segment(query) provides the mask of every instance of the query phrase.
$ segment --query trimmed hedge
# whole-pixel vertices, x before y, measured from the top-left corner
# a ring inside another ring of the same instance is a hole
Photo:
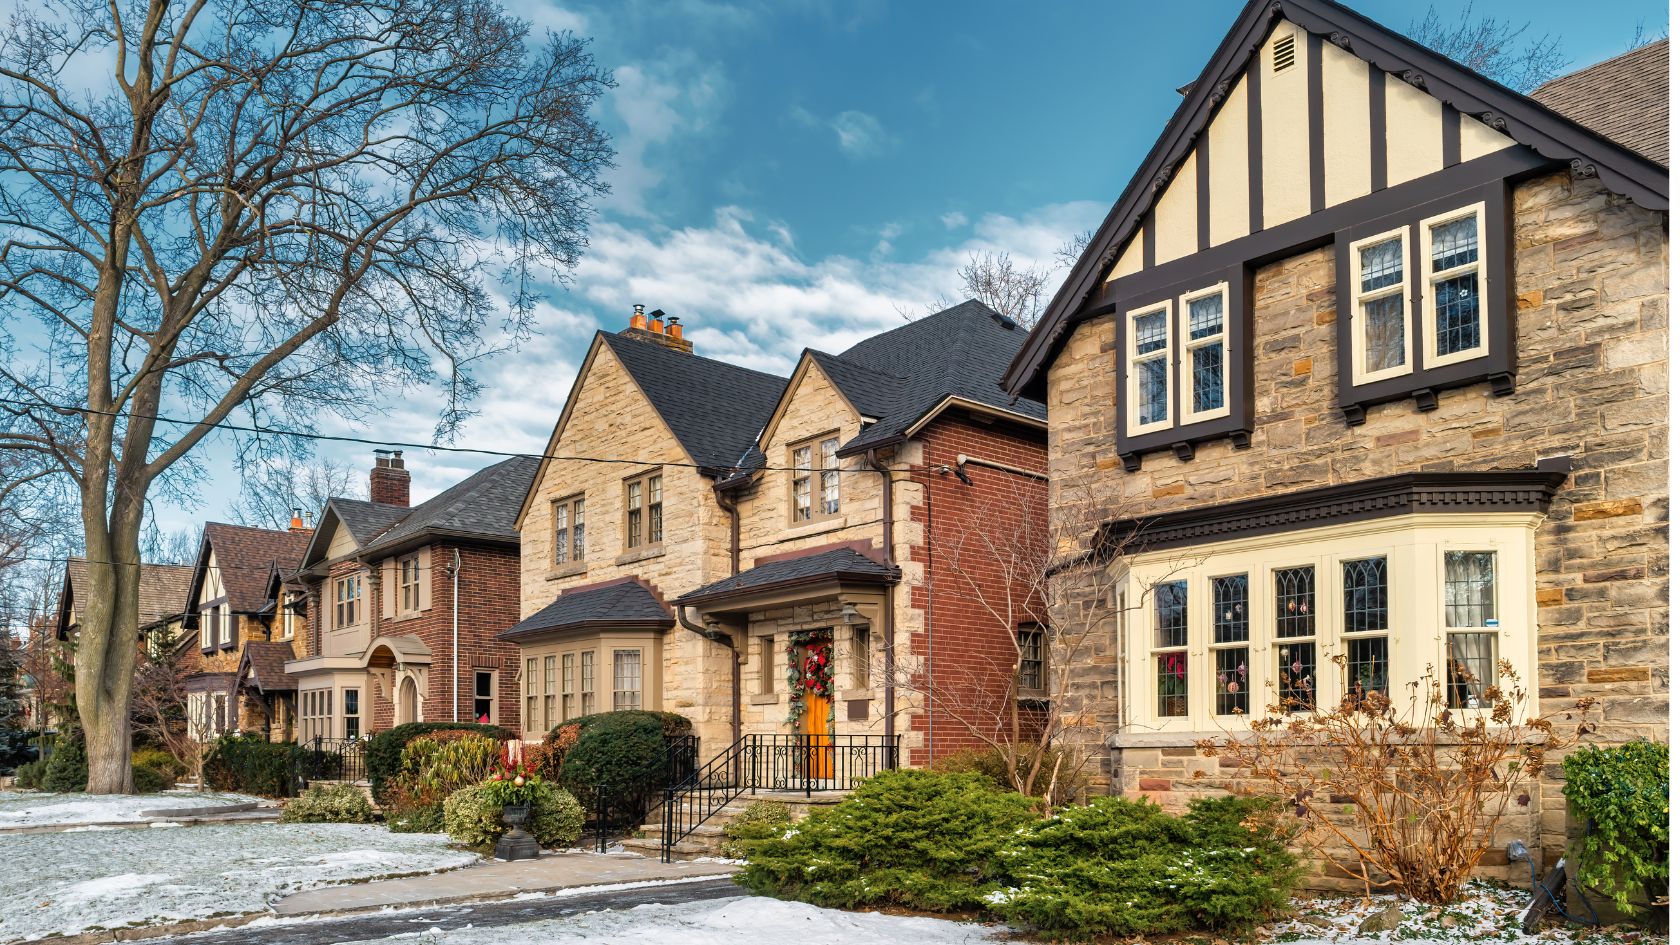
[[[383,797],[385,782],[402,771],[402,751],[412,739],[429,732],[447,730],[464,730],[478,732],[501,743],[516,738],[514,734],[499,726],[474,723],[436,722],[415,722],[398,725],[371,737],[364,746],[367,775],[375,797]]]
[[[372,823],[377,817],[369,800],[359,786],[345,783],[333,785],[313,785],[301,795],[285,804],[280,818],[283,823]]]
[[[255,735],[243,734],[229,734],[221,737],[214,743],[203,764],[203,775],[206,785],[218,790],[232,791],[274,798],[286,796],[293,776],[294,762],[301,752],[294,743],[274,743]]]
[[[637,710],[622,710],[580,717],[558,728],[576,727],[577,737],[558,765],[558,782],[592,813],[599,802],[598,791],[605,795],[609,819],[618,824],[643,817],[649,792],[664,788],[667,737],[685,735],[692,729],[692,723],[680,714]]]

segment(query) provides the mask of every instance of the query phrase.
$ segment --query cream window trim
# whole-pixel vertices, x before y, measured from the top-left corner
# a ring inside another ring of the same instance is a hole
[[[1477,203],[1425,219],[1419,223],[1419,266],[1422,273],[1419,327],[1423,334],[1423,368],[1429,369],[1484,357],[1489,353],[1489,330],[1485,204]],[[1477,276],[1478,298],[1477,312],[1479,345],[1444,355],[1438,353],[1438,333],[1436,329],[1435,287],[1440,282],[1473,273]],[[1476,261],[1437,272],[1433,271],[1432,228],[1471,216],[1475,217],[1476,245]]]
[[[1412,340],[1417,329],[1417,320],[1414,316],[1412,283],[1413,273],[1411,227],[1404,226],[1364,238],[1349,245],[1348,274],[1353,284],[1350,296],[1353,310],[1351,314],[1352,381],[1355,386],[1368,384],[1411,373],[1414,369]],[[1365,305],[1396,295],[1400,298],[1402,335],[1400,364],[1368,372],[1365,367],[1369,353],[1365,317]],[[1363,292],[1361,254],[1364,249],[1397,239],[1400,245],[1401,263],[1400,280],[1394,285]]]
[[[1173,300],[1167,300],[1126,311],[1125,316],[1127,390],[1125,423],[1127,436],[1136,436],[1173,427],[1175,386],[1173,382],[1174,334]],[[1164,389],[1165,407],[1162,419],[1154,422],[1140,422],[1138,409],[1141,399],[1141,365],[1158,359],[1164,361]],[[1164,312],[1165,343],[1162,348],[1139,354],[1137,347],[1137,325],[1140,317]]]
[[[787,449],[789,473],[788,488],[789,523],[792,527],[836,519],[844,509],[838,451],[841,440],[838,430],[829,432],[790,444]]]
[[[1178,355],[1178,394],[1183,412],[1178,425],[1184,425],[1229,416],[1231,408],[1230,379],[1231,352],[1229,322],[1230,312],[1228,283],[1222,281],[1214,286],[1185,293],[1178,299],[1179,317],[1178,336],[1180,340]],[[1194,355],[1199,349],[1217,346],[1222,350],[1220,381],[1220,405],[1201,411],[1195,411],[1194,387],[1195,383]],[[1191,304],[1214,296],[1220,298],[1220,328],[1218,332],[1201,338],[1192,338]]]
[[[1266,536],[1144,555],[1111,565],[1123,599],[1142,602],[1121,620],[1121,653],[1131,654],[1121,668],[1123,728],[1128,731],[1195,732],[1246,730],[1248,719],[1279,700],[1278,643],[1311,639],[1318,675],[1313,688],[1320,708],[1333,708],[1346,689],[1346,671],[1334,661],[1347,654],[1350,640],[1369,639],[1382,633],[1347,634],[1343,602],[1343,563],[1378,556],[1387,557],[1387,686],[1397,701],[1405,697],[1407,684],[1430,674],[1445,688],[1449,631],[1445,614],[1445,554],[1453,551],[1494,552],[1496,625],[1484,629],[1495,634],[1493,659],[1509,661],[1526,689],[1536,692],[1537,650],[1533,536],[1540,517],[1518,512],[1478,516],[1416,515]],[[1248,628],[1249,710],[1245,718],[1215,712],[1215,651],[1231,647],[1214,645],[1211,616],[1211,578],[1242,573],[1248,574],[1250,615]],[[1186,715],[1173,717],[1158,710],[1157,655],[1179,648],[1156,646],[1154,588],[1177,580],[1186,582],[1188,637],[1185,653]],[[1316,621],[1312,638],[1279,638],[1277,631],[1274,573],[1277,569],[1314,566]]]

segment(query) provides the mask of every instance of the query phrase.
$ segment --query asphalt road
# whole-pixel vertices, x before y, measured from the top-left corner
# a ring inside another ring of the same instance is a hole
[[[743,896],[743,890],[727,877],[715,879],[621,890],[472,904],[464,904],[336,917],[303,918],[283,924],[236,928],[221,931],[141,940],[148,945],[175,943],[182,945],[332,945],[436,928],[447,931],[470,925],[479,928],[535,922],[590,911],[626,909],[647,904],[672,904]]]

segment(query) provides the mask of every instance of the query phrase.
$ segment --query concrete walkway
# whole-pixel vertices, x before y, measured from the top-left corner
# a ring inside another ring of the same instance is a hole
[[[630,854],[600,854],[578,851],[545,854],[537,859],[507,862],[493,860],[446,872],[365,883],[333,886],[297,893],[278,902],[272,909],[279,916],[293,916],[394,907],[422,907],[463,901],[514,897],[523,893],[545,892],[613,884],[655,882],[706,877],[728,877],[738,869],[733,864],[684,861],[664,864],[653,858]]]

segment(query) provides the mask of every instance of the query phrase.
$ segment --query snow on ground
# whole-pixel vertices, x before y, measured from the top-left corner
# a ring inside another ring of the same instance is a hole
[[[1667,937],[1639,930],[1590,929],[1582,926],[1557,924],[1554,918],[1535,935],[1522,932],[1521,920],[1532,897],[1529,891],[1475,880],[1467,886],[1465,899],[1448,907],[1434,907],[1412,902],[1401,903],[1401,921],[1397,929],[1360,936],[1356,930],[1365,917],[1384,909],[1395,897],[1380,896],[1365,904],[1357,899],[1298,900],[1298,917],[1263,928],[1262,935],[1274,942],[1301,945],[1343,945],[1423,941],[1448,945],[1482,945],[1489,942],[1553,945],[1576,942],[1585,945],[1620,945],[1624,943],[1667,943]]]
[[[146,819],[139,815],[142,810],[171,809],[231,805],[255,802],[261,798],[238,794],[213,792],[173,791],[148,795],[95,795],[74,793],[24,792],[0,791],[0,829],[23,827],[136,822]]]
[[[0,869],[0,943],[85,931],[261,911],[282,896],[299,890],[343,881],[455,868],[479,860],[475,854],[451,848],[443,835],[395,834],[378,825],[206,824],[174,830],[71,831],[0,836],[0,850],[12,868]]]
[[[441,931],[411,932],[369,941],[397,945],[565,945],[570,942],[597,945],[875,945],[998,945],[1003,941],[999,927],[937,919],[848,912],[760,897],[746,897],[671,905],[645,905],[622,911],[601,911],[526,924]]]

